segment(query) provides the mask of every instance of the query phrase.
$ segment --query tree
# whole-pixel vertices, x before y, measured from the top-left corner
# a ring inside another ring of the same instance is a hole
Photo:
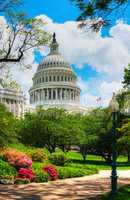
[[[116,19],[120,18],[120,15],[124,15],[125,8],[130,5],[128,0],[91,0],[93,1],[85,0],[69,0],[73,2],[74,2],[77,7],[78,7],[80,11],[80,15],[77,20],[80,21],[81,21],[81,27],[86,25],[93,29],[94,31],[98,31],[101,27],[107,25],[111,23],[111,14],[118,13],[118,15],[116,14],[115,16],[113,15],[112,19],[115,17],[116,17]]]
[[[16,137],[16,130],[15,130],[17,121],[14,117],[13,114],[8,111],[6,107],[2,104],[0,104],[0,147],[2,147],[6,145]]]
[[[124,73],[124,79],[122,83],[124,84],[124,88],[129,87],[130,85],[130,64],[127,64],[129,65],[125,68]]]
[[[25,15],[26,14],[11,12],[9,11],[7,14],[7,18],[6,16],[7,21],[4,27],[3,28],[1,27],[0,39],[1,43],[0,48],[0,64],[1,62],[0,69],[1,69],[5,67],[5,63],[16,63],[18,62],[23,64],[22,61],[23,61],[26,54],[29,50],[38,48],[44,45],[47,45],[49,40],[50,36],[46,31],[42,30],[42,28],[45,24],[39,19],[27,19]]]
[[[80,150],[85,161],[87,153],[93,153],[102,156],[106,161],[107,162],[111,162],[112,152],[111,143],[112,145],[112,134],[111,136],[112,130],[112,123],[111,114],[109,111],[109,109],[95,109],[97,110],[93,110],[89,115],[84,116],[84,120],[83,121],[85,129],[84,130],[84,136],[81,138],[80,143]]]
[[[81,133],[79,140],[80,152],[82,154],[84,162],[86,161],[86,157],[89,151],[93,149],[95,143],[96,143],[98,136],[97,137],[97,132],[99,128],[98,122],[98,118],[97,118],[91,113],[88,115],[86,115],[82,117],[82,126],[84,131],[82,135]]]
[[[4,12],[8,9],[14,7],[12,6],[16,6],[20,4],[21,2],[21,0],[0,0],[0,12]]]
[[[73,115],[66,113],[63,109],[51,108],[47,110],[42,109],[44,108],[39,107],[36,113],[28,113],[26,114],[24,119],[22,119],[22,124],[20,132],[20,138],[23,143],[31,145],[38,147],[45,147],[51,152],[49,153],[55,152],[56,147],[60,148],[64,151],[68,150],[69,147],[74,144],[77,144],[78,136],[80,134],[81,130],[79,122],[77,117]]]
[[[128,161],[129,163],[130,161],[130,118],[129,118],[125,120],[121,127],[120,129],[119,127],[119,131],[121,135],[121,136],[118,140],[118,144],[121,149],[122,150],[126,152],[127,153]]]

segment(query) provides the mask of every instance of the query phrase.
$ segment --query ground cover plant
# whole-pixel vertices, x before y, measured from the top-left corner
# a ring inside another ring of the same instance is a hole
[[[116,196],[111,198],[113,199],[111,200],[129,200],[130,198],[130,185],[126,185],[126,186],[121,187],[118,192]],[[99,199],[101,200],[110,200],[111,196],[110,198],[110,194],[108,194],[103,197]]]

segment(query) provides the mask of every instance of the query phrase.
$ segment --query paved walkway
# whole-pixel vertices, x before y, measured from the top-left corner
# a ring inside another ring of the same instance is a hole
[[[39,184],[33,183],[26,185],[19,185],[21,186],[13,185],[4,186],[6,185],[0,185],[0,200],[18,200],[16,199],[23,200],[74,200],[95,200],[100,199],[101,194],[102,194],[109,191],[110,189],[110,178],[108,178],[110,174],[110,170],[105,170],[99,172],[99,174],[87,176],[79,178],[75,178],[62,180],[51,182]],[[119,171],[119,177],[118,185],[130,184],[130,180],[129,173],[130,175],[130,170],[128,171]]]

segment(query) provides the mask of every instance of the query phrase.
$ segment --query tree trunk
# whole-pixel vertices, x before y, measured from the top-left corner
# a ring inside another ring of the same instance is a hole
[[[128,148],[127,153],[127,162],[130,163],[130,152]]]
[[[86,154],[82,154],[83,158],[83,161],[86,162]]]

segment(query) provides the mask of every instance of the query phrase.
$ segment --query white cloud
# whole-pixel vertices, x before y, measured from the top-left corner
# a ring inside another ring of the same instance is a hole
[[[51,22],[46,25],[46,30],[50,31],[51,33],[56,32],[58,41],[60,45],[60,48],[65,57],[72,63],[70,64],[77,64],[77,67],[82,68],[83,68],[83,64],[87,63],[89,64],[99,72],[101,73],[105,73],[113,79],[121,79],[123,70],[125,66],[129,63],[130,59],[129,57],[130,51],[130,25],[126,25],[121,22],[110,29],[110,37],[107,37],[103,38],[100,32],[98,33],[93,33],[89,31],[86,33],[81,32],[77,27],[77,23],[73,21],[66,22],[63,24],[55,23],[51,21],[53,20],[46,20]],[[44,15],[40,16],[40,17],[44,19]]]
[[[121,87],[121,83],[124,67],[129,63],[130,59],[130,25],[125,24],[122,22],[120,22],[111,28],[109,32],[110,36],[102,37],[101,33],[93,33],[89,31],[86,33],[81,32],[77,27],[77,23],[73,21],[69,21],[62,24],[54,22],[48,17],[44,15],[41,15],[36,18],[40,18],[47,23],[45,29],[52,33],[56,32],[58,42],[60,46],[60,50],[66,59],[72,64],[76,64],[79,69],[83,70],[87,63],[98,72],[97,77],[92,78],[87,81],[83,81],[82,77],[78,78],[78,84],[82,90],[82,95],[81,100],[82,104],[90,106],[97,106],[96,98],[100,97],[102,98],[101,103],[104,107],[107,104],[111,97],[112,93],[118,91]],[[22,84],[25,92],[28,90],[32,83],[31,80],[33,75],[36,70],[37,64],[35,61],[33,52],[29,52],[26,56],[25,62],[32,65],[32,70],[25,71],[13,70],[14,75],[15,79]],[[48,51],[48,48],[43,47],[41,51],[44,56]]]

